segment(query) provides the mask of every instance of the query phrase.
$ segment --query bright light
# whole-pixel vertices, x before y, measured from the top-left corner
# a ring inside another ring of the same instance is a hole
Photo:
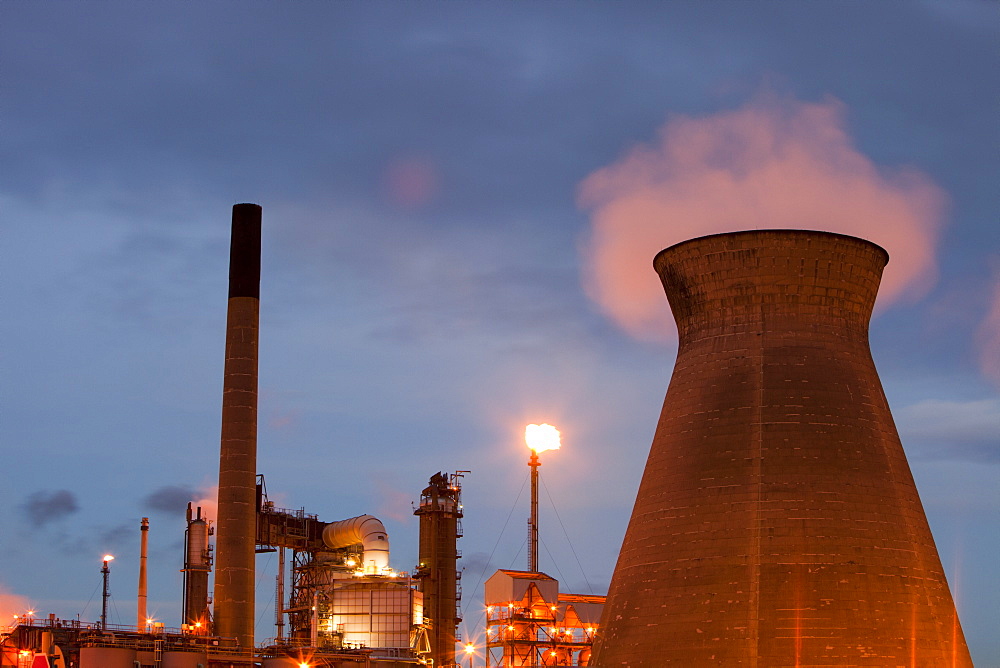
[[[474,653],[475,649],[474,645],[470,643],[466,645],[465,650],[466,654],[470,654]]]
[[[109,562],[113,560],[114,560],[114,556],[109,554],[105,554],[107,555],[104,555],[103,560],[105,562]]]
[[[561,445],[560,438],[560,433],[554,426],[547,424],[528,424],[525,429],[525,441],[528,446],[537,453],[543,452],[549,450],[559,449]]]
[[[310,664],[309,664],[305,662],[301,662],[298,664],[298,668],[310,668]]]

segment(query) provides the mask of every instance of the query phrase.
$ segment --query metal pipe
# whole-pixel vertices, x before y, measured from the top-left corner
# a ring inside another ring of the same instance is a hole
[[[530,468],[530,487],[531,491],[530,504],[529,534],[528,571],[534,573],[538,573],[538,469],[540,462],[536,451],[532,450],[530,458],[528,463]]]
[[[261,207],[255,204],[238,204],[233,206],[222,418],[216,544],[215,631],[217,635],[236,638],[244,651],[254,647],[254,586],[256,523],[256,473],[259,301],[261,229]]]
[[[141,519],[141,536],[140,561],[138,585],[137,608],[137,631],[141,631],[145,629],[147,625],[147,564],[148,542],[149,519],[145,517]]]
[[[277,631],[276,638],[279,643],[284,640],[284,622],[285,606],[284,595],[285,573],[285,548],[278,546],[278,571],[276,577],[276,602],[275,606],[276,622]]]
[[[110,573],[109,562],[113,557],[106,555],[103,561],[103,566],[101,571],[103,583],[102,598],[101,629],[104,630],[107,628],[107,607],[109,596],[109,575]]]
[[[384,526],[381,521],[368,514],[332,523],[324,527],[323,536],[324,544],[333,549],[344,547],[360,543],[364,549],[363,566],[366,573],[373,574],[381,574],[383,570],[389,567],[389,541]]]

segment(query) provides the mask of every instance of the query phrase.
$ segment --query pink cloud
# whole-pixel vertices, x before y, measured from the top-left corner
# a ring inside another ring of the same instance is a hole
[[[819,103],[808,103],[765,93],[742,108],[699,118],[672,116],[660,130],[657,143],[636,146],[616,162],[589,174],[579,186],[578,203],[591,214],[591,226],[583,250],[585,264],[583,279],[586,294],[627,331],[640,339],[663,340],[674,336],[666,300],[651,267],[652,257],[661,249],[693,237],[737,230],[783,228],[823,230],[866,238],[886,248],[891,257],[880,292],[880,305],[922,297],[936,280],[935,248],[944,222],[946,194],[919,171],[910,168],[882,169],[855,148],[844,124],[845,106],[832,98]]]
[[[29,601],[26,597],[12,593],[9,589],[0,583],[0,628],[10,626],[14,621],[14,615],[22,615],[29,611],[31,607]]]
[[[421,157],[395,157],[386,167],[383,174],[383,185],[389,200],[394,204],[404,209],[417,209],[429,203],[437,195],[439,187],[439,179],[437,167],[429,160]]]
[[[979,364],[982,374],[1000,387],[1000,261],[995,268],[990,301],[987,314],[976,330],[976,340]]]
[[[218,516],[218,485],[207,485],[198,490],[198,494],[199,498],[192,501],[192,505],[196,510],[197,506],[202,508],[202,517],[206,518],[216,523]]]

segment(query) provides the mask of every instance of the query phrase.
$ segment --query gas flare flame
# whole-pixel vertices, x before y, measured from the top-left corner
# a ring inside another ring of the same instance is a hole
[[[525,429],[525,441],[528,446],[537,453],[561,448],[560,434],[559,430],[548,424],[528,424]]]

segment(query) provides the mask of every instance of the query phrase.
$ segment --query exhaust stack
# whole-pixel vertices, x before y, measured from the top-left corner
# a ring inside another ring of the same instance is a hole
[[[256,523],[256,457],[257,423],[259,297],[261,234],[261,206],[243,203],[233,207],[222,419],[216,536],[216,569],[214,607],[215,634],[226,637],[235,637],[244,650],[254,649],[254,587]]]
[[[141,528],[140,565],[139,571],[137,605],[137,631],[144,631],[147,627],[147,562],[149,519],[145,517],[141,519]]]

